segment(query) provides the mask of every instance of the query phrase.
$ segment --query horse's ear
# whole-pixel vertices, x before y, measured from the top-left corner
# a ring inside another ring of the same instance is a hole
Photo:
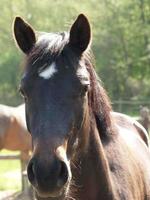
[[[79,51],[79,53],[81,53],[85,50],[86,50],[90,42],[91,38],[91,30],[90,25],[88,19],[84,16],[86,15],[80,14],[75,21],[70,30],[70,36],[69,43],[71,46]]]
[[[36,42],[36,38],[35,33],[31,26],[27,23],[21,18],[20,17],[16,17],[14,23],[14,36],[17,43],[21,50],[26,54],[28,54]]]

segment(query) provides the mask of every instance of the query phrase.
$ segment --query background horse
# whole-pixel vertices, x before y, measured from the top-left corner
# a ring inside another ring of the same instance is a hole
[[[41,33],[36,37],[35,32],[31,26],[18,17],[16,19],[14,25],[14,35],[19,46],[26,55],[26,62],[25,71],[21,83],[20,90],[25,99],[27,127],[32,136],[33,148],[33,154],[28,166],[28,177],[35,190],[38,199],[55,200],[67,199],[92,200],[146,200],[150,199],[150,153],[148,147],[141,138],[141,133],[146,135],[145,129],[129,117],[113,113],[106,93],[98,79],[94,68],[89,48],[91,37],[91,30],[89,22],[85,16],[81,13],[72,26],[69,33]]]
[[[29,152],[31,149],[31,137],[27,130],[26,126],[25,115],[25,108],[24,104],[21,105],[17,107],[12,107],[0,104],[0,150],[2,149],[6,149],[14,151],[21,151],[21,155],[23,159],[27,159],[29,156]]]
[[[138,121],[144,126],[147,131],[148,132],[149,132],[150,124],[150,111],[148,107],[142,106],[140,108],[140,117]]]

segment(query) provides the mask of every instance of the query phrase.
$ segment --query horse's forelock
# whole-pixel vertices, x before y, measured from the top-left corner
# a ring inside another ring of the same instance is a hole
[[[27,62],[30,67],[36,66],[36,70],[39,70],[40,66],[46,63],[51,63],[54,59],[55,60],[58,55],[60,55],[65,46],[68,42],[69,38],[69,34],[67,32],[63,32],[61,33],[40,33],[38,37],[37,42],[30,52],[27,57]],[[45,63],[41,63],[43,62],[44,61]],[[46,65],[45,66],[46,68]]]

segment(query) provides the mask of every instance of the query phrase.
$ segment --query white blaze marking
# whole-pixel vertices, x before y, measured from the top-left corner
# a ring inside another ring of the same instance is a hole
[[[53,63],[41,72],[40,71],[39,76],[45,79],[48,79],[52,77],[57,71],[55,62],[53,62]]]

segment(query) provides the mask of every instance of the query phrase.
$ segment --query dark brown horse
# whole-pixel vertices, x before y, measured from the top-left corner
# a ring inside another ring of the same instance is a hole
[[[97,77],[92,62],[92,58],[90,52],[91,31],[89,22],[85,16],[81,13],[72,26],[69,33],[42,33],[36,34],[32,27],[19,17],[16,18],[14,24],[14,34],[17,44],[26,55],[26,64],[24,74],[21,83],[20,90],[25,99],[26,113],[26,117],[28,129],[32,136],[33,148],[33,154],[28,166],[28,177],[35,190],[38,199],[55,200],[69,199],[88,200],[146,200],[150,199],[150,154],[148,145],[148,139],[145,130],[136,122],[130,118],[120,114],[113,113],[106,93]]]
[[[6,149],[14,151],[21,151],[21,154],[23,159],[27,159],[29,156],[29,151],[31,151],[31,137],[28,132],[27,130],[25,118],[25,105],[23,104],[19,106],[15,107],[13,107],[5,105],[0,104],[0,150],[2,149]]]
[[[140,112],[140,118],[138,120],[143,126],[147,131],[148,132],[149,132],[150,126],[150,111],[148,107],[142,106],[141,105]]]

